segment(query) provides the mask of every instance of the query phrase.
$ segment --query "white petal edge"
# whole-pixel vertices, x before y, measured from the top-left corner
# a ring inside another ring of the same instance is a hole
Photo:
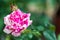
[[[5,27],[3,31],[8,34],[9,34],[13,31],[6,28]]]
[[[15,38],[16,37],[20,36],[20,33],[12,32],[12,34]]]

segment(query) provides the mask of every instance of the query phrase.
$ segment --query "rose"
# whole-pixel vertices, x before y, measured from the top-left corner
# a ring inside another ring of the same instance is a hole
[[[14,11],[10,14],[5,17],[4,18],[4,24],[6,25],[3,31],[8,34],[11,34],[16,37],[19,36],[20,36],[21,32],[22,33],[30,24],[31,26],[32,20],[30,20],[30,13],[27,13],[27,14],[18,9]]]

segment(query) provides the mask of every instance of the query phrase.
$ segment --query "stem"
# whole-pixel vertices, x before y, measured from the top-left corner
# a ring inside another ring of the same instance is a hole
[[[4,40],[10,40],[10,35],[6,35],[6,39]]]

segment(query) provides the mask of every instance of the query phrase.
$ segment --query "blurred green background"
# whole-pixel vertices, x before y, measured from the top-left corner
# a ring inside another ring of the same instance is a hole
[[[54,16],[56,11],[55,10],[57,6],[56,7],[57,3],[57,0],[0,0],[0,40],[57,40],[55,32],[55,28],[56,29],[54,24],[52,22],[53,14]],[[17,5],[19,9],[23,11],[24,12],[28,13],[29,11],[31,14],[31,20],[33,20],[33,21],[32,25],[27,28],[29,29],[27,29],[23,32],[21,36],[17,37],[13,37],[12,35],[8,35],[3,32],[3,28],[5,27],[3,18],[7,15],[11,13],[12,12],[10,8],[11,6],[11,4]],[[59,35],[59,37],[60,37],[60,36]],[[59,40],[60,40],[60,39],[59,38]]]

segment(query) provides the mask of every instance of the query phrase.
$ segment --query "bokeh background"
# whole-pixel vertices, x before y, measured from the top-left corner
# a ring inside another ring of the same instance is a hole
[[[60,40],[60,13],[59,15],[60,8],[59,10],[60,6],[60,0],[0,0],[0,40]],[[7,15],[11,13],[12,12],[11,9],[11,4],[13,4],[17,6],[18,8],[24,12],[29,13],[30,11],[31,15],[31,20],[33,20],[32,26],[31,24],[29,27],[25,30],[27,31],[23,31],[25,32],[20,35],[22,36],[16,37],[11,36],[13,35],[8,35],[3,32],[3,28],[5,27],[3,18]]]

